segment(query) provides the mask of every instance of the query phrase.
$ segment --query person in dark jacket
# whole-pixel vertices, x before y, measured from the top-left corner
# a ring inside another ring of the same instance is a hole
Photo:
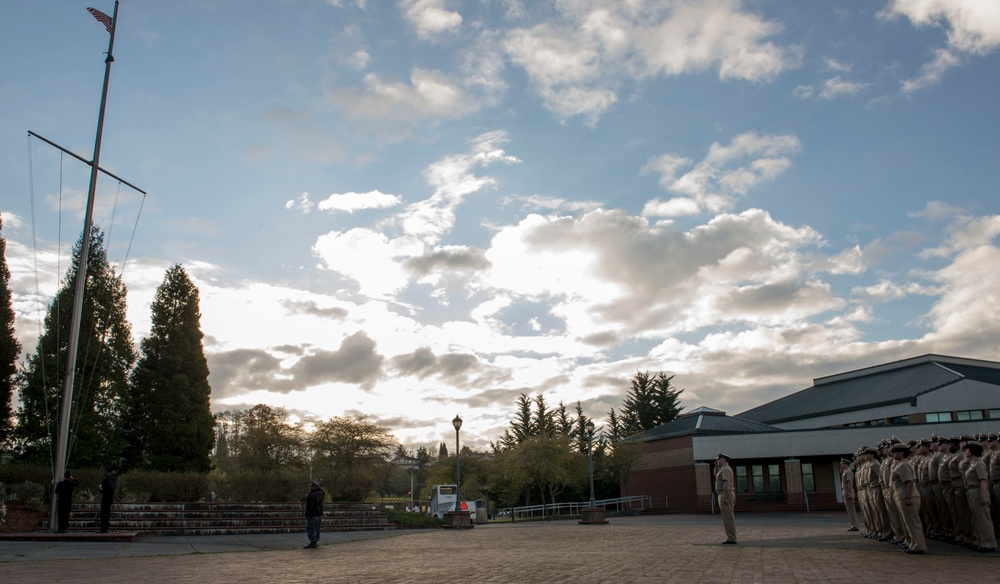
[[[100,529],[100,533],[107,533],[109,529],[111,508],[114,501],[114,497],[117,486],[117,476],[113,474],[113,467],[107,466],[105,469],[106,473],[99,486],[101,494]]]
[[[310,543],[304,547],[309,549],[317,548],[320,537],[322,523],[323,509],[323,505],[325,494],[318,482],[312,481],[309,486],[310,490],[306,498],[305,514],[306,518],[307,534]]]
[[[72,498],[74,489],[79,486],[79,481],[72,476],[71,472],[68,469],[64,474],[64,479],[58,482],[55,488],[55,493],[57,497],[57,533],[66,533],[68,526],[72,503]]]

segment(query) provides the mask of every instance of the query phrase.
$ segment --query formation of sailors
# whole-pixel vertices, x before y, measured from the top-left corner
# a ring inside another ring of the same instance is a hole
[[[850,516],[856,499],[863,520],[865,537],[898,545],[910,554],[924,554],[927,538],[965,546],[979,552],[987,553],[996,552],[1000,513],[1000,437],[997,433],[943,437],[934,435],[929,439],[902,441],[894,437],[881,441],[873,447],[863,446],[856,452],[853,460],[841,459],[841,469],[844,498]],[[852,518],[852,530],[858,530],[857,521]]]

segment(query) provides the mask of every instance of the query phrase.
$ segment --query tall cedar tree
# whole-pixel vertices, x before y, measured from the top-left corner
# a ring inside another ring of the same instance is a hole
[[[15,336],[15,316],[12,306],[12,293],[10,287],[10,274],[5,255],[6,242],[2,235],[2,218],[0,218],[0,451],[6,448],[12,427],[12,400],[18,359],[21,347]]]
[[[202,341],[204,336],[200,327],[199,291],[180,265],[176,264],[168,269],[153,301],[150,336],[141,341],[141,355],[132,375],[132,398],[129,402],[128,465],[163,472],[208,472],[212,467],[211,454],[215,441],[215,423],[210,407],[211,387],[208,380],[209,372]]]
[[[131,330],[126,318],[126,287],[109,263],[101,230],[95,225],[92,229],[70,418],[70,437],[67,464],[77,468],[91,468],[120,463],[124,445],[123,402],[129,391],[128,375],[135,361]],[[49,307],[44,323],[44,332],[37,344],[35,353],[28,356],[20,383],[21,404],[17,411],[17,425],[13,432],[20,458],[26,462],[47,465],[53,462],[69,341],[70,325],[76,279],[81,258],[82,234],[74,248],[72,264],[64,284]]]

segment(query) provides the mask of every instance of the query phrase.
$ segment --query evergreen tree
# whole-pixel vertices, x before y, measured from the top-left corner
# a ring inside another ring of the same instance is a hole
[[[5,255],[6,242],[2,235],[2,218],[0,218],[0,450],[7,445],[12,427],[11,407],[17,368],[17,360],[19,356],[21,347],[15,336],[15,316],[12,306],[12,293],[9,285],[10,275]]]
[[[637,372],[630,382],[630,390],[623,402],[620,416],[621,430],[626,436],[649,430],[677,418],[683,408],[678,404],[679,396],[684,390],[674,390],[670,384],[674,376],[668,376],[662,371],[654,375],[647,372]]]
[[[555,426],[559,433],[563,434],[572,438],[573,432],[573,419],[569,416],[564,404],[561,400],[557,409],[555,411],[554,416]]]
[[[214,419],[210,410],[211,388],[208,379],[209,371],[203,347],[203,334],[200,327],[199,292],[182,267],[176,264],[169,268],[152,304],[152,325],[150,335],[141,342],[141,356],[131,376],[132,392],[128,404],[130,427],[127,433],[126,465],[166,472],[208,472],[212,466],[210,454],[216,439]]]
[[[128,376],[135,361],[131,330],[126,318],[126,288],[109,263],[102,233],[97,226],[92,228],[71,410],[68,463],[77,468],[96,467],[120,462],[124,445],[122,421],[123,401],[129,391]],[[38,341],[34,355],[28,355],[20,386],[21,404],[17,411],[17,425],[14,432],[17,449],[24,461],[39,464],[52,464],[68,349],[73,299],[83,240],[82,234],[74,249],[72,265],[45,318],[43,335]]]
[[[543,394],[537,394],[535,398],[535,422],[534,435],[551,434],[557,430],[556,426],[555,411],[549,409],[545,401]]]

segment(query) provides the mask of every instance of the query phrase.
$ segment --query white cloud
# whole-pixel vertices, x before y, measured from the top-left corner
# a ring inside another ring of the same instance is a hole
[[[843,73],[849,73],[852,69],[852,65],[848,63],[842,63],[833,58],[825,58],[824,61],[824,65],[827,70]]]
[[[838,75],[825,81],[822,90],[819,94],[820,98],[829,100],[848,95],[855,95],[871,85],[867,83],[851,81],[842,78]]]
[[[392,217],[383,221],[374,228],[355,228],[345,232],[331,232],[319,237],[312,250],[321,259],[323,268],[337,272],[357,282],[361,294],[385,300],[411,284],[411,275],[402,267],[406,262],[434,251],[443,236],[450,232],[455,222],[455,209],[471,194],[493,186],[496,179],[475,174],[475,170],[496,163],[515,163],[519,160],[501,149],[507,138],[503,132],[489,132],[474,138],[469,152],[446,157],[430,165],[424,172],[425,178],[434,191],[429,198],[407,205]],[[358,197],[337,200],[338,205],[357,204]],[[387,203],[400,201],[383,194],[378,200]],[[402,232],[397,237],[390,237],[386,232]]]
[[[387,209],[401,204],[402,200],[400,196],[386,194],[376,190],[365,193],[358,193],[352,192],[341,194],[333,194],[317,204],[317,208],[322,211],[340,211],[350,213],[366,209]]]
[[[788,156],[798,151],[801,145],[796,135],[760,135],[754,132],[748,132],[737,136],[727,145],[713,143],[704,159],[687,172],[678,176],[681,170],[692,163],[688,158],[668,154],[657,158],[642,167],[642,172],[655,171],[661,173],[660,184],[669,190],[682,195],[664,203],[658,200],[651,201],[644,209],[643,216],[665,216],[691,215],[700,210],[719,212],[729,210],[737,198],[763,183],[772,181],[792,165]]]
[[[1000,215],[976,217],[959,215],[949,225],[946,231],[947,239],[940,245],[928,248],[921,252],[921,257],[930,257],[947,258],[980,247],[992,245],[994,240],[1000,235]]]
[[[935,57],[930,61],[923,65],[920,76],[903,81],[902,89],[904,93],[910,93],[938,83],[941,81],[944,75],[948,70],[961,64],[961,59],[951,51],[946,49],[938,49],[934,51]]]
[[[947,70],[962,63],[961,55],[985,56],[1000,48],[1000,3],[990,0],[890,0],[889,5],[879,13],[879,17],[886,20],[905,17],[917,28],[934,26],[943,27],[947,32],[947,47],[934,50],[934,58],[923,66],[921,73],[917,78],[905,80],[902,88],[905,94],[939,83]]]
[[[315,205],[309,198],[308,192],[304,192],[297,198],[286,201],[285,208],[291,210],[296,209],[302,211],[305,215],[311,212]]]
[[[948,42],[949,46],[966,53],[982,55],[988,54],[1000,47],[1000,4],[991,0],[891,0],[889,4],[880,14],[884,18],[889,19],[905,15],[916,27],[941,26],[947,30]]]
[[[909,212],[908,216],[914,218],[924,218],[931,221],[941,221],[950,219],[962,213],[961,209],[945,202],[939,201],[929,201],[926,205],[924,209],[918,212]]]
[[[479,106],[474,98],[466,94],[457,83],[441,72],[417,68],[413,70],[408,83],[389,81],[374,73],[364,76],[364,89],[352,88],[337,90],[328,97],[331,102],[342,107],[354,118],[367,119],[385,123],[406,123],[430,120],[459,118],[477,110]]]
[[[724,215],[685,233],[670,222],[651,226],[644,220],[615,211],[596,210],[579,218],[530,216],[516,225],[500,230],[486,254],[492,266],[484,276],[487,286],[525,297],[552,299],[552,312],[566,323],[568,336],[584,339],[613,329],[621,335],[666,335],[736,322],[788,322],[840,306],[843,302],[833,297],[828,286],[809,276],[802,251],[819,243],[818,234],[807,228],[795,229],[776,222],[763,212],[754,210],[737,215]]]
[[[420,38],[426,40],[436,40],[439,35],[456,32],[460,29],[462,22],[462,16],[457,11],[446,9],[447,0],[399,0],[399,7],[407,20],[415,29]]]
[[[637,81],[654,76],[674,76],[717,68],[720,79],[768,82],[783,71],[798,64],[798,51],[779,47],[766,39],[780,31],[780,25],[743,10],[739,0],[716,0],[671,2],[667,3],[642,1],[609,3],[592,0],[576,2],[556,2],[557,16],[549,22],[510,31],[504,45],[512,62],[523,68],[548,109],[562,120],[581,115],[592,124],[617,101],[619,85],[627,80]]]

